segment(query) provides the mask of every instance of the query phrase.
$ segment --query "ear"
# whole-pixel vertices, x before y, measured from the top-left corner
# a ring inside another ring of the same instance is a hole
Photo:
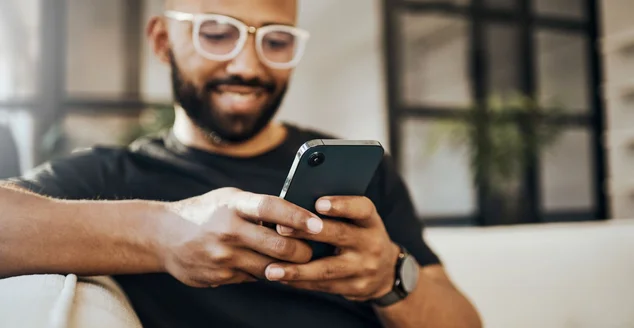
[[[170,49],[169,36],[167,27],[166,22],[162,17],[156,16],[151,18],[147,26],[146,33],[151,48],[154,53],[160,61],[166,64],[169,64],[169,55]]]

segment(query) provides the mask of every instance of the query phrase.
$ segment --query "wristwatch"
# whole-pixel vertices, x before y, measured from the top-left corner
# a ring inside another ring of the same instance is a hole
[[[371,303],[381,307],[386,307],[394,304],[406,298],[411,293],[414,291],[418,281],[419,275],[419,266],[416,260],[403,246],[399,245],[400,251],[395,268],[395,278],[392,290],[387,294],[377,299],[372,300]]]

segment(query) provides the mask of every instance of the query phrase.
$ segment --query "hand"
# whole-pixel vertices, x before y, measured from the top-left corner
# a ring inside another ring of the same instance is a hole
[[[300,239],[307,239],[327,243],[338,247],[338,255],[321,259],[306,264],[276,263],[267,266],[266,275],[269,280],[278,281],[299,288],[342,295],[348,299],[356,301],[365,301],[383,296],[392,290],[394,279],[396,262],[400,251],[398,246],[392,242],[374,205],[369,199],[362,197],[327,197],[319,200],[316,204],[317,211],[324,216],[350,219],[350,223],[331,220],[324,220],[323,231],[318,234],[308,234],[302,231],[286,227],[278,226],[278,233]]]
[[[297,263],[306,263],[312,258],[312,251],[309,245],[297,239],[281,236],[273,230],[256,223],[260,221],[288,226],[308,234],[320,232],[323,226],[322,221],[309,212],[277,197],[254,194],[230,188],[216,190],[202,196],[166,205],[170,214],[164,222],[160,240],[160,258],[165,270],[184,283],[193,287],[215,287],[222,285],[253,281],[257,278],[264,278],[265,268],[271,263],[278,261]]]

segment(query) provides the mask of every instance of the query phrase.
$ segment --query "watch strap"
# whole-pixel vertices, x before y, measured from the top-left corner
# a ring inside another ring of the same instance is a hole
[[[402,290],[401,283],[401,279],[400,274],[401,268],[406,257],[410,256],[406,249],[403,246],[399,245],[400,251],[394,270],[395,270],[395,278],[392,290],[385,295],[376,299],[371,300],[372,304],[376,305],[380,307],[386,307],[396,303],[404,299],[408,295]]]
[[[385,295],[377,299],[372,300],[372,303],[380,307],[386,307],[394,304],[402,300],[404,297],[397,292],[396,290],[392,290],[392,291]]]

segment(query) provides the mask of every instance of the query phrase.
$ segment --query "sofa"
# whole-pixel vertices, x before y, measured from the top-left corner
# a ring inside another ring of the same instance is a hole
[[[599,222],[554,224],[483,228],[446,228],[430,229],[426,235],[427,240],[443,259],[449,274],[478,307],[486,327],[501,328],[619,328],[634,327],[634,220],[611,220]]]
[[[485,327],[498,328],[619,328],[634,327],[634,220],[613,220],[600,222],[532,225],[484,228],[430,228],[425,231],[425,238],[441,257],[450,275],[459,287],[474,303],[482,315]],[[73,276],[44,275],[18,277],[0,280],[0,327],[100,328],[113,327],[136,328],[141,326],[121,290],[108,277],[80,278]]]

